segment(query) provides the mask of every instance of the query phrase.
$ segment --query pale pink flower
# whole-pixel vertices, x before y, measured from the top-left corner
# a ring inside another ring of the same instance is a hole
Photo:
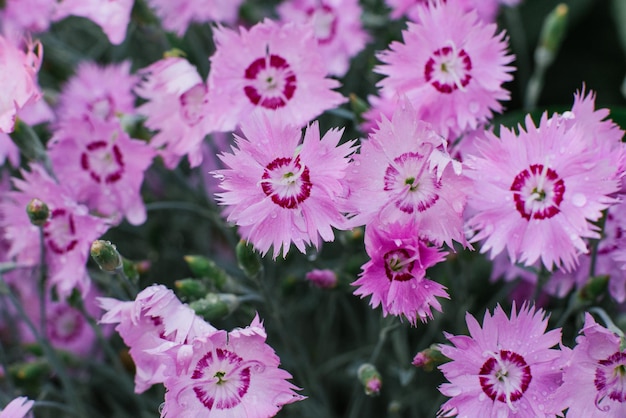
[[[406,95],[415,108],[417,118],[431,123],[436,131],[445,136],[457,136],[466,130],[473,129],[490,119],[494,112],[502,112],[501,101],[509,99],[510,93],[501,86],[513,78],[509,73],[514,69],[509,65],[514,58],[506,52],[507,45],[505,32],[497,33],[497,25],[482,23],[475,12],[468,13],[456,2],[450,1],[446,3],[438,3],[419,9],[419,23],[408,22],[408,29],[403,32],[403,42],[392,42],[388,50],[379,53],[378,58],[384,63],[374,69],[387,77],[378,83],[382,90],[381,95]]]
[[[354,293],[362,298],[371,295],[371,306],[375,308],[382,304],[383,315],[405,316],[414,327],[418,319],[425,322],[433,317],[431,308],[441,312],[441,306],[436,297],[449,298],[444,286],[425,277],[427,269],[444,260],[447,253],[430,245],[419,238],[419,227],[414,221],[407,224],[394,223],[389,225],[368,224],[365,233],[365,248],[370,260],[362,268],[362,273],[352,286],[358,286]]]
[[[183,36],[191,22],[192,23],[219,22],[230,23],[235,23],[238,17],[240,7],[244,0],[148,0],[149,5],[154,9],[157,16],[161,19],[163,28],[169,31],[176,32],[178,36]]]
[[[137,81],[137,77],[130,74],[131,61],[101,66],[95,63],[84,61],[77,66],[76,72],[63,87],[59,96],[58,113],[61,120],[76,119],[81,119],[87,116],[107,120],[115,118],[120,114],[134,114],[134,103],[135,99],[132,93],[132,89]]]
[[[34,405],[34,400],[30,400],[26,397],[22,396],[14,399],[0,412],[0,418],[23,418],[33,416],[29,413]]]
[[[301,23],[307,23],[313,26],[316,38],[330,74],[341,77],[348,71],[350,59],[358,53],[365,47],[368,37],[362,26],[360,18],[362,10],[357,0],[296,0],[282,3],[278,8],[278,13],[284,22],[291,21]]]
[[[14,167],[18,167],[20,162],[20,151],[11,138],[7,133],[0,132],[0,166],[4,165],[8,161]]]
[[[134,0],[58,0],[56,9],[53,16],[53,20],[61,20],[70,15],[83,17],[92,21],[100,27],[111,43],[117,45],[122,43],[126,37],[126,33]]]
[[[18,36],[22,36],[26,32],[30,32],[34,33],[48,30],[54,9],[56,5],[56,0],[5,0],[3,8],[0,11],[0,20],[3,32],[10,37],[12,33]]]
[[[484,317],[482,328],[476,319],[467,312],[466,320],[470,336],[445,334],[446,338],[455,346],[439,345],[441,353],[452,360],[438,367],[450,383],[441,384],[440,391],[450,399],[441,406],[438,416],[443,417],[460,416],[488,418],[525,417],[555,417],[560,410],[552,410],[549,398],[561,383],[561,372],[558,365],[562,351],[550,348],[560,343],[562,330],[557,329],[546,332],[548,321],[545,312],[523,304],[518,313],[514,304],[510,319],[498,304],[492,316],[487,310]]]
[[[190,344],[194,351],[189,358],[176,359],[177,375],[169,378],[165,381],[166,392],[161,417],[175,418],[194,418],[208,416],[215,418],[266,418],[275,416],[284,405],[305,399],[293,391],[299,389],[286,380],[292,378],[289,373],[279,368],[280,359],[266,342],[266,333],[257,315],[248,328],[234,330],[228,333],[220,330],[208,336],[197,338]]]
[[[107,311],[99,321],[104,324],[117,324],[115,328],[129,348],[129,352],[136,366],[135,385],[135,393],[142,393],[154,384],[163,382],[168,374],[175,374],[177,360],[161,354],[168,350],[185,353],[183,345],[191,343],[195,338],[209,336],[217,330],[196,315],[194,311],[186,305],[181,303],[174,293],[163,285],[153,285],[146,288],[139,293],[134,301],[121,301],[110,298],[97,298],[101,308]]]
[[[384,117],[377,130],[361,145],[360,154],[356,155],[346,178],[350,190],[346,205],[349,212],[355,214],[350,224],[354,226],[367,224],[376,219],[382,222],[395,222],[406,223],[413,219],[418,222],[420,236],[439,245],[446,244],[452,247],[452,240],[465,244],[463,213],[470,183],[461,173],[461,164],[451,158],[447,152],[447,142],[425,123],[416,119],[412,106],[405,99],[397,108],[391,121]]]
[[[124,216],[132,225],[142,224],[146,219],[146,211],[140,191],[145,171],[151,164],[155,151],[143,141],[130,139],[115,120],[109,121],[88,117],[84,119],[68,120],[57,130],[48,144],[50,158],[60,182],[73,191],[77,200],[103,215],[112,218],[112,222],[118,224]]]
[[[352,140],[339,145],[342,130],[330,129],[321,139],[317,121],[306,127],[303,139],[300,128],[277,121],[272,121],[264,114],[257,114],[241,126],[244,137],[235,136],[237,147],[232,154],[221,154],[220,159],[229,168],[215,171],[215,175],[222,179],[221,188],[223,192],[216,195],[220,204],[227,206],[228,221],[238,225],[241,236],[250,242],[264,255],[272,246],[274,259],[280,254],[286,255],[292,242],[304,254],[307,244],[319,248],[321,240],[330,241],[334,239],[333,228],[344,229],[344,218],[338,205],[340,197],[346,194],[343,179],[348,166],[347,156],[352,152]]]
[[[13,131],[16,115],[20,109],[29,103],[40,99],[41,93],[37,81],[37,75],[42,59],[43,50],[40,42],[28,42],[25,52],[0,35],[0,84],[2,91],[0,98],[0,133],[9,133]]]
[[[626,416],[626,378],[623,371],[626,366],[626,351],[621,348],[621,339],[614,333],[596,323],[591,315],[586,313],[584,326],[576,340],[577,345],[573,349],[564,369],[562,386],[558,388],[555,397],[556,404],[562,409],[568,408],[567,417],[602,418],[618,418]]]
[[[439,1],[443,2],[450,1],[455,1],[467,12],[476,11],[481,19],[486,22],[495,22],[498,13],[500,4],[504,4],[511,6],[517,4],[521,0],[384,0],[391,9],[391,18],[398,18],[405,14],[410,19],[414,21],[419,21],[420,17],[419,8],[425,8]]]
[[[197,167],[202,161],[203,156],[201,146],[206,135],[214,129],[215,123],[215,111],[208,101],[207,87],[199,75],[196,68],[183,58],[172,57],[161,60],[140,71],[139,74],[143,76],[143,80],[135,89],[136,94],[148,101],[137,109],[137,113],[146,116],[145,126],[153,130],[158,131],[151,140],[150,145],[159,150],[166,166],[171,169],[175,167],[183,156],[187,156],[191,167]]]
[[[336,107],[346,101],[343,96],[331,89],[339,87],[339,81],[326,77],[327,72],[325,63],[314,35],[312,27],[289,23],[281,25],[267,19],[248,30],[242,27],[237,32],[220,26],[213,31],[217,50],[211,58],[211,69],[208,79],[210,101],[219,118],[218,130],[231,131],[256,108],[270,118],[280,117],[299,127],[304,125],[326,110]]]

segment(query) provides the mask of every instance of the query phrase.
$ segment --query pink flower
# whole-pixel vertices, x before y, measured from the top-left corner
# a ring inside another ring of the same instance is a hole
[[[207,416],[218,418],[265,418],[275,416],[283,405],[305,399],[294,392],[299,389],[287,381],[292,375],[278,367],[280,360],[271,347],[265,343],[266,333],[257,315],[248,328],[228,332],[220,330],[210,335],[195,339],[192,344],[193,352],[189,358],[176,361],[178,374],[165,380],[166,394],[161,417],[192,418]]]
[[[390,122],[385,116],[377,129],[361,146],[360,154],[355,155],[346,179],[351,190],[346,203],[350,212],[356,215],[350,220],[353,226],[367,224],[376,219],[381,222],[395,222],[406,223],[414,219],[418,222],[420,236],[439,245],[445,243],[452,247],[452,240],[465,244],[463,212],[470,182],[460,174],[462,164],[451,159],[447,152],[447,143],[427,124],[416,119],[412,106],[405,100],[397,108]]]
[[[581,125],[563,123],[560,117],[549,118],[544,114],[538,128],[527,116],[525,132],[520,126],[520,134],[502,127],[499,139],[492,132],[485,132],[485,141],[475,144],[481,156],[467,156],[466,165],[471,168],[465,173],[475,181],[475,188],[468,204],[477,212],[468,222],[469,227],[477,231],[472,241],[484,240],[481,252],[491,252],[491,259],[506,248],[511,261],[531,265],[540,259],[549,270],[556,266],[570,271],[576,264],[578,255],[588,251],[583,238],[599,238],[598,228],[590,223],[601,218],[602,211],[615,201],[610,195],[619,189],[614,156],[606,153],[606,146],[597,146],[589,136],[589,130]]]
[[[336,273],[334,271],[327,269],[314,269],[306,273],[305,278],[316,286],[323,289],[332,288],[336,287],[338,280]]]
[[[26,397],[22,396],[14,399],[0,412],[0,418],[24,418],[31,415],[29,413],[34,404],[34,400],[30,400]]]
[[[398,18],[404,15],[415,22],[419,22],[420,18],[420,9],[430,7],[438,1],[445,2],[449,1],[451,2],[456,1],[461,7],[466,12],[476,11],[481,20],[488,22],[494,22],[496,18],[499,7],[499,3],[508,1],[510,4],[511,0],[385,0],[392,9],[391,18]],[[518,0],[512,0],[513,2]]]
[[[215,125],[214,111],[208,101],[207,88],[196,69],[183,58],[171,57],[159,61],[140,71],[144,79],[135,89],[136,94],[149,101],[137,108],[137,113],[147,116],[145,124],[148,128],[159,132],[152,138],[150,145],[159,149],[167,168],[174,168],[183,156],[187,155],[191,167],[197,167],[202,161],[202,151],[201,147],[205,136],[213,130]]]
[[[208,79],[210,101],[214,109],[220,112],[218,130],[227,131],[234,130],[238,123],[250,114],[256,108],[271,118],[280,117],[299,127],[304,125],[326,110],[336,107],[345,101],[344,96],[330,89],[340,87],[336,80],[325,78],[327,72],[325,63],[311,27],[289,23],[281,26],[269,19],[257,24],[248,30],[241,27],[239,33],[219,26],[214,31],[216,51],[211,58],[211,70]]]
[[[282,20],[286,22],[291,21],[301,23],[309,23],[313,25],[316,38],[330,74],[341,77],[346,73],[349,67],[350,59],[363,49],[368,39],[367,35],[363,29],[360,18],[362,11],[357,0],[297,0],[283,3],[278,7],[278,12]]]
[[[14,257],[21,266],[34,266],[40,263],[40,236],[38,227],[31,224],[25,209],[31,199],[38,198],[48,205],[50,212],[50,217],[43,227],[43,234],[45,246],[45,256],[48,274],[48,283],[56,288],[57,293],[61,299],[68,297],[75,287],[84,295],[89,289],[90,283],[86,270],[86,264],[91,243],[102,235],[108,228],[106,221],[89,214],[86,207],[75,202],[74,195],[65,187],[58,184],[38,165],[32,165],[30,172],[22,171],[23,180],[13,179],[14,186],[18,190],[4,194],[0,206],[0,226],[4,228],[5,238],[10,242],[9,257]]]
[[[135,385],[135,393],[142,393],[154,384],[163,382],[168,374],[175,374],[175,360],[166,355],[160,355],[169,349],[178,352],[183,346],[198,337],[205,337],[217,331],[216,329],[196,315],[194,311],[186,305],[182,304],[171,290],[162,285],[152,285],[141,291],[134,301],[125,302],[110,298],[97,298],[100,305],[106,312],[102,317],[99,323],[110,324],[118,324],[115,328],[130,349],[130,354],[136,366]]]
[[[125,216],[132,225],[142,224],[146,219],[146,211],[140,191],[145,171],[150,165],[155,154],[154,150],[143,141],[130,139],[115,120],[107,121],[94,118],[67,120],[54,135],[48,145],[50,158],[61,183],[73,191],[78,201],[106,216],[111,217],[114,223],[119,223]]]
[[[596,323],[588,312],[585,317],[585,324],[576,340],[577,345],[573,349],[563,373],[563,385],[556,391],[555,400],[561,409],[569,408],[566,416],[592,418],[616,418],[626,416],[626,380],[623,371],[626,366],[626,351],[622,349],[620,344],[621,340],[617,335]]]
[[[6,35],[12,33],[21,35],[26,32],[41,32],[46,31],[49,27],[54,8],[56,5],[56,0],[6,0],[4,7],[0,12],[0,21],[2,21],[3,31]]]
[[[100,66],[92,62],[83,62],[78,65],[75,75],[70,78],[63,88],[59,97],[58,113],[60,120],[81,119],[88,115],[92,117],[107,120],[115,118],[120,114],[134,114],[134,97],[131,91],[137,81],[136,77],[130,74],[131,61],[125,61],[121,63]]]
[[[445,136],[457,136],[466,130],[473,129],[490,119],[494,113],[503,110],[500,101],[509,99],[510,93],[502,87],[503,83],[512,79],[511,72],[513,67],[508,66],[514,58],[506,53],[507,44],[504,33],[496,34],[497,25],[482,23],[475,12],[467,13],[457,2],[449,1],[445,3],[437,3],[419,9],[419,23],[408,23],[408,30],[403,32],[404,43],[391,42],[390,49],[379,53],[378,57],[384,63],[374,70],[388,77],[379,82],[383,97],[388,91],[407,96],[415,108],[418,118],[431,123],[436,131]]]
[[[200,23],[213,21],[218,22],[233,23],[237,20],[240,7],[244,0],[179,0],[175,1],[167,0],[148,0],[148,2],[162,22],[162,25],[166,30],[176,32],[178,36],[183,36],[191,22]]]
[[[371,295],[371,306],[375,308],[382,304],[383,316],[390,314],[398,316],[404,315],[414,327],[419,319],[424,322],[433,317],[431,307],[441,312],[441,306],[436,297],[449,298],[444,286],[425,277],[426,269],[444,260],[447,254],[419,239],[419,227],[414,221],[405,225],[396,223],[388,225],[368,225],[365,232],[365,243],[366,251],[371,260],[362,267],[363,271],[353,285],[360,287],[353,292],[362,297]]]
[[[16,145],[8,134],[0,132],[0,166],[3,166],[7,160],[8,160],[13,167],[18,167],[20,162],[20,152]]]
[[[227,205],[228,221],[240,226],[240,234],[264,255],[273,245],[273,256],[286,255],[292,242],[304,254],[306,244],[320,247],[320,238],[328,242],[334,239],[333,228],[344,229],[344,219],[338,205],[340,197],[345,193],[343,179],[348,166],[347,156],[352,152],[352,140],[338,146],[342,131],[331,129],[321,139],[317,121],[307,127],[302,142],[300,128],[277,121],[272,123],[264,113],[251,118],[241,126],[244,137],[235,136],[237,145],[233,154],[221,154],[220,158],[228,168],[213,172],[222,179],[221,188],[225,191],[216,195],[220,204]]]
[[[452,360],[438,367],[450,383],[441,384],[439,390],[450,399],[441,406],[438,417],[462,416],[488,418],[523,417],[554,417],[561,411],[550,409],[549,395],[560,385],[561,373],[557,365],[562,351],[550,348],[560,343],[561,329],[545,332],[548,321],[544,312],[525,305],[517,312],[514,305],[509,319],[499,304],[493,314],[485,313],[482,327],[471,314],[465,314],[470,336],[445,334],[446,338],[455,346],[439,345],[441,353]]]
[[[134,0],[60,0],[57,5],[53,18],[56,20],[60,20],[70,15],[84,17],[92,21],[100,27],[108,38],[111,43],[117,45],[122,43],[126,37],[126,33]]]
[[[9,133],[13,131],[16,113],[27,104],[38,100],[41,96],[36,77],[41,63],[43,50],[40,42],[30,42],[26,47],[26,52],[18,48],[0,35],[0,84],[2,91],[0,98],[0,133]]]

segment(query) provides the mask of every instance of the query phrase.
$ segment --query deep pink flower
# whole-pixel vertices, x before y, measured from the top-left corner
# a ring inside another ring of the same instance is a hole
[[[234,130],[237,125],[255,109],[271,118],[280,117],[299,127],[303,126],[326,110],[336,107],[345,101],[344,97],[331,89],[339,87],[338,81],[326,77],[327,69],[311,27],[291,23],[280,25],[267,19],[247,30],[241,26],[239,33],[220,26],[213,31],[217,50],[211,58],[211,69],[208,79],[210,101],[215,111],[219,112],[219,130],[228,131]]]
[[[0,418],[23,418],[31,416],[29,413],[34,404],[34,400],[30,400],[26,397],[22,396],[14,399],[0,412]]]
[[[327,269],[314,269],[306,273],[305,279],[312,283],[317,287],[325,289],[330,288],[334,288],[337,284],[338,280],[337,275],[333,270]]]
[[[305,399],[293,391],[299,389],[287,381],[292,375],[278,367],[280,360],[271,347],[265,343],[266,333],[257,315],[248,328],[235,330],[228,333],[221,330],[205,337],[197,338],[192,342],[193,352],[190,357],[176,361],[178,373],[164,381],[167,390],[161,416],[171,418],[193,418],[207,416],[218,418],[266,418],[275,416],[284,405]]]
[[[66,121],[54,135],[48,145],[51,160],[60,182],[72,190],[79,202],[84,203],[90,208],[105,216],[111,217],[114,223],[119,223],[124,216],[133,225],[142,224],[146,219],[146,211],[140,191],[145,171],[151,164],[155,151],[143,141],[130,139],[116,120],[107,121],[96,118],[87,118]]]
[[[171,57],[160,60],[139,72],[145,78],[135,89],[136,94],[149,101],[137,108],[137,113],[147,116],[145,125],[152,130],[158,131],[149,144],[159,150],[165,164],[169,168],[174,168],[183,156],[187,156],[191,167],[197,167],[202,161],[203,156],[201,147],[204,139],[215,127],[215,112],[208,100],[207,87],[199,75],[196,68],[183,58]]]
[[[84,17],[92,21],[100,27],[111,43],[117,45],[122,43],[126,37],[126,33],[134,0],[59,0],[53,17],[54,20],[60,20],[70,15]]]
[[[446,141],[422,121],[417,120],[410,104],[405,100],[399,104],[390,122],[385,116],[377,129],[361,146],[360,153],[356,155],[346,178],[350,191],[347,201],[348,211],[356,215],[351,221],[353,226],[363,225],[377,219],[381,222],[395,222],[406,223],[414,218],[418,222],[420,236],[439,245],[446,244],[452,247],[452,240],[466,244],[463,228],[463,213],[470,183],[461,173],[461,164],[448,155]]]
[[[331,129],[321,139],[317,121],[307,127],[303,139],[299,127],[270,120],[265,114],[257,115],[241,125],[243,137],[235,136],[238,145],[233,154],[221,154],[220,158],[228,168],[215,171],[215,175],[222,179],[221,189],[225,191],[216,195],[220,204],[227,205],[228,221],[239,225],[241,237],[249,241],[264,255],[273,245],[273,256],[286,255],[292,242],[300,251],[305,252],[306,245],[320,246],[320,239],[331,242],[334,238],[333,228],[344,229],[344,219],[339,207],[339,198],[345,194],[343,179],[348,166],[347,156],[352,152],[352,140],[339,146],[342,130]]]
[[[388,77],[378,82],[382,90],[381,95],[406,95],[415,108],[418,118],[431,123],[436,131],[445,136],[457,136],[466,130],[473,129],[490,119],[494,113],[503,110],[500,101],[509,99],[510,93],[501,86],[513,78],[509,73],[514,69],[509,65],[514,58],[506,53],[507,44],[504,32],[496,34],[497,25],[482,23],[475,12],[467,13],[457,2],[449,1],[419,8],[419,23],[408,23],[408,29],[402,33],[404,42],[392,42],[389,49],[377,55],[383,63],[374,70]]]
[[[217,331],[216,329],[196,315],[194,311],[186,305],[182,304],[171,290],[162,285],[153,285],[146,288],[139,293],[134,301],[125,302],[110,298],[98,298],[100,306],[107,311],[100,319],[100,323],[109,324],[116,324],[116,330],[130,349],[130,354],[136,366],[135,385],[135,393],[142,393],[154,384],[163,382],[168,374],[175,374],[176,367],[175,360],[166,355],[160,355],[168,350],[180,351],[184,344],[188,344],[197,337],[205,337]]]
[[[26,51],[21,50],[8,40],[0,35],[0,84],[2,91],[0,98],[0,133],[9,133],[13,131],[16,113],[27,104],[36,101],[42,96],[36,78],[41,63],[43,50],[40,42],[29,42],[26,46]]]
[[[365,233],[365,249],[371,260],[362,266],[363,271],[353,285],[358,287],[353,294],[363,297],[371,295],[371,306],[375,308],[382,304],[383,316],[390,314],[398,316],[404,315],[412,325],[416,325],[418,319],[425,322],[433,317],[431,309],[442,310],[437,297],[449,298],[444,286],[425,277],[427,269],[444,260],[447,253],[430,245],[419,238],[419,227],[414,221],[407,224],[397,224],[384,225],[368,224]]]
[[[235,23],[238,17],[240,7],[244,0],[179,0],[175,1],[167,0],[148,0],[149,5],[154,9],[157,16],[161,18],[163,28],[169,31],[176,32],[178,36],[183,36],[189,25],[194,22],[196,23],[213,22]]]
[[[471,314],[465,314],[470,336],[445,334],[446,338],[455,346],[439,345],[441,353],[452,360],[438,367],[450,383],[441,384],[439,390],[450,399],[441,406],[438,416],[444,417],[459,416],[490,418],[523,417],[555,417],[560,410],[552,410],[549,398],[560,384],[561,372],[557,365],[562,351],[550,348],[560,343],[561,329],[546,331],[548,320],[544,312],[525,305],[517,312],[514,304],[510,319],[498,304],[493,314],[485,313],[482,327]]]
[[[284,22],[291,21],[301,23],[308,23],[313,25],[316,38],[330,74],[341,77],[348,71],[350,59],[363,49],[368,39],[367,35],[362,26],[361,19],[362,10],[357,0],[297,0],[282,3],[278,8],[278,13]]]
[[[626,416],[626,379],[624,372],[626,365],[626,351],[621,348],[621,339],[617,335],[596,323],[588,312],[585,317],[585,324],[576,340],[577,345],[573,349],[563,373],[563,384],[557,391],[555,397],[556,404],[562,409],[569,408],[566,416],[590,418],[617,418]]]

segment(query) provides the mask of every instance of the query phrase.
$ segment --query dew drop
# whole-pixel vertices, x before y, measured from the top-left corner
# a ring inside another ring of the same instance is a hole
[[[584,195],[580,193],[577,193],[572,196],[571,200],[573,205],[577,207],[583,207],[586,203],[587,201],[585,195]]]
[[[486,399],[486,395],[484,393],[480,393],[478,399],[478,400],[482,402],[483,401]]]
[[[469,110],[470,112],[475,114],[476,113],[479,111],[479,104],[476,102],[471,102],[469,105]]]

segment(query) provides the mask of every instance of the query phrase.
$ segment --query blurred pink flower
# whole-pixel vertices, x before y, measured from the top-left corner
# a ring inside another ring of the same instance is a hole
[[[223,131],[231,131],[255,109],[272,118],[279,117],[298,127],[303,126],[326,110],[333,108],[345,102],[345,98],[340,94],[332,90],[340,85],[337,80],[326,78],[327,69],[311,27],[291,23],[280,25],[267,19],[247,30],[241,26],[238,33],[220,26],[213,31],[217,50],[211,58],[211,70],[208,77],[209,99],[219,120],[217,129]]]
[[[239,14],[239,9],[244,0],[179,0],[175,1],[169,0],[147,0],[148,4],[154,9],[157,16],[161,19],[163,28],[169,31],[176,32],[178,36],[183,36],[191,23],[222,22],[231,24],[236,22]]]
[[[218,418],[266,418],[275,416],[284,405],[305,399],[293,391],[299,389],[287,381],[292,376],[287,372],[279,368],[280,359],[266,342],[265,330],[257,315],[249,327],[228,332],[220,330],[210,335],[198,338],[191,342],[192,352],[189,357],[175,359],[177,367],[177,374],[166,379],[165,383],[166,391],[161,417],[175,418],[193,418],[207,416]]]
[[[336,287],[338,280],[336,273],[334,271],[327,269],[314,269],[306,273],[305,279],[312,283],[316,286],[323,289],[333,288]]]
[[[296,0],[282,3],[277,10],[283,22],[311,23],[323,57],[330,74],[340,77],[344,76],[348,70],[351,58],[357,54],[365,47],[368,37],[364,30],[360,19],[362,12],[358,0]]]
[[[353,285],[358,287],[353,294],[363,297],[371,295],[371,306],[375,308],[382,304],[383,315],[405,316],[412,325],[416,326],[418,319],[425,322],[433,317],[431,308],[441,312],[441,306],[436,297],[450,298],[444,286],[425,277],[427,269],[444,260],[447,253],[419,239],[419,226],[413,221],[406,224],[395,223],[388,225],[368,224],[365,233],[365,249],[371,260],[362,266],[362,272]]]
[[[215,127],[215,111],[208,101],[207,87],[199,75],[196,68],[183,58],[172,57],[161,60],[138,72],[143,76],[143,80],[135,89],[136,94],[148,101],[137,109],[137,113],[146,116],[145,126],[153,130],[158,131],[151,140],[150,145],[159,150],[166,166],[171,169],[175,167],[183,156],[187,155],[191,167],[197,167],[203,160],[202,145],[205,136],[213,131]]]
[[[526,417],[554,417],[561,411],[551,409],[550,397],[561,383],[561,372],[557,364],[561,356],[561,350],[551,349],[561,341],[561,329],[546,331],[548,320],[543,310],[537,310],[525,304],[517,312],[514,304],[510,319],[498,304],[493,314],[485,313],[482,327],[471,314],[465,314],[470,336],[445,334],[446,338],[455,346],[439,345],[441,353],[452,360],[438,367],[450,382],[440,385],[440,392],[451,398],[441,406],[438,417],[462,416],[487,418]]]
[[[22,36],[27,32],[36,33],[48,30],[57,0],[5,0],[3,8],[0,11],[0,25],[4,34],[15,39]]]
[[[29,413],[34,405],[34,400],[28,400],[28,398],[24,396],[13,399],[0,413],[0,418],[23,418],[33,416]]]
[[[408,22],[408,29],[402,33],[404,42],[391,42],[389,49],[377,54],[383,65],[376,66],[375,71],[386,76],[378,84],[381,88],[381,96],[397,94],[407,96],[415,108],[417,118],[431,123],[437,132],[447,137],[454,137],[487,121],[497,112],[503,110],[500,101],[509,99],[510,93],[501,86],[511,78],[513,56],[506,53],[507,44],[504,32],[497,34],[497,26],[480,21],[475,11],[468,13],[456,2],[450,1],[446,3],[438,3],[419,9],[419,23]]]
[[[445,2],[451,2],[455,1],[460,4],[463,9],[467,12],[476,11],[481,20],[488,22],[495,22],[501,3],[511,7],[519,3],[521,0],[384,0],[391,9],[391,18],[398,18],[405,14],[410,19],[414,21],[419,21],[420,17],[419,8],[424,8],[438,1]]]
[[[286,255],[292,242],[304,254],[306,244],[319,248],[320,240],[331,241],[335,238],[332,228],[344,229],[344,218],[338,205],[339,199],[345,192],[343,178],[348,166],[347,156],[352,152],[353,140],[339,146],[342,130],[331,129],[321,139],[317,121],[306,127],[303,140],[300,128],[269,119],[266,114],[258,114],[241,125],[243,137],[235,136],[237,147],[232,154],[221,154],[220,158],[228,168],[213,172],[217,177],[222,179],[221,188],[223,192],[216,194],[219,204],[227,206],[228,221],[239,225],[241,237],[251,242],[263,255],[273,246],[274,259],[280,254]]]

